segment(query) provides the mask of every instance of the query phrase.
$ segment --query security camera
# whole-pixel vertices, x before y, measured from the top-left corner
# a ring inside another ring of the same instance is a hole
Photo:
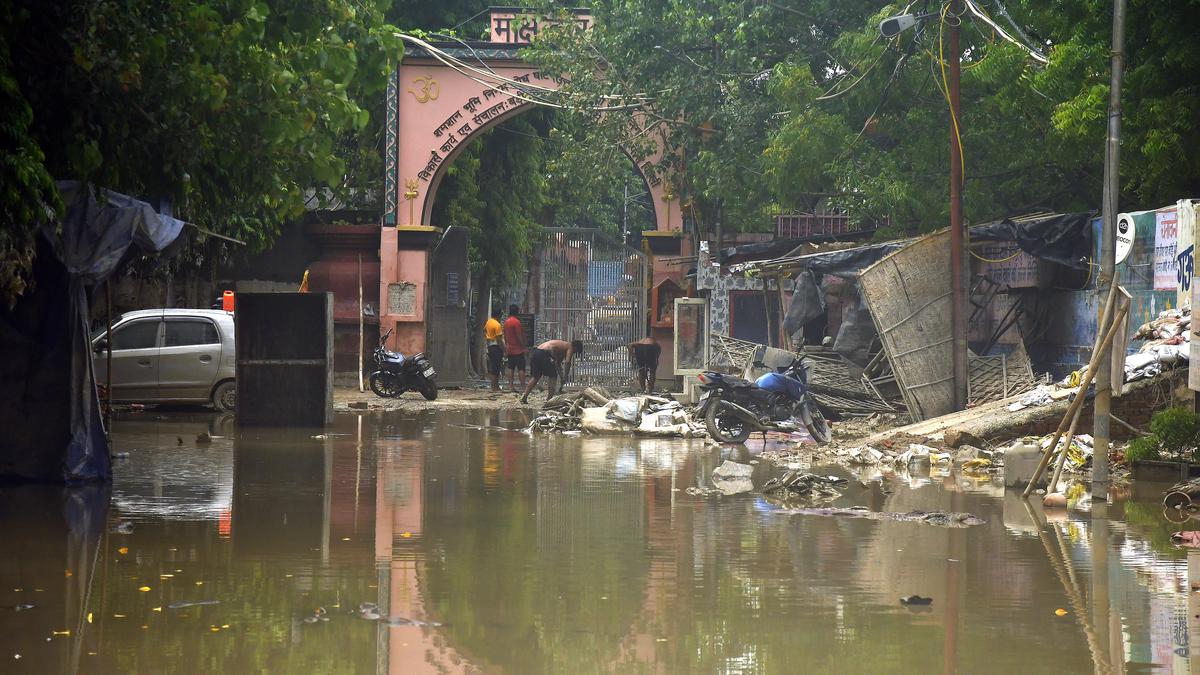
[[[916,25],[918,17],[911,14],[906,14],[890,17],[881,21],[879,28],[880,32],[884,38],[890,39],[896,37],[902,32]]]

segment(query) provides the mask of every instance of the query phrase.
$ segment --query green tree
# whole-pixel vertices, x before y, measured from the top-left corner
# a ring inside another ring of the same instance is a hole
[[[595,29],[586,33],[568,28],[553,31],[529,51],[532,58],[571,82],[563,99],[574,106],[573,114],[593,122],[590,142],[602,146],[634,139],[637,125],[612,123],[617,113],[595,114],[594,105],[642,103],[643,114],[666,125],[671,160],[683,171],[702,226],[712,222],[721,206],[727,228],[767,228],[771,211],[811,208],[819,202],[847,208],[860,220],[888,218],[900,229],[930,229],[943,226],[948,218],[949,119],[942,69],[946,23],[961,21],[963,60],[961,125],[966,169],[965,207],[969,220],[980,221],[1034,208],[1081,210],[1098,206],[1106,111],[1111,4],[1105,0],[1063,0],[1048,5],[1027,0],[1011,3],[1012,23],[1000,2],[977,0],[982,11],[1050,57],[1042,66],[976,16],[948,17],[943,3],[833,2],[829,0],[668,2],[631,1],[595,4]],[[1200,158],[1187,151],[1200,133],[1200,93],[1191,80],[1200,52],[1189,34],[1196,1],[1166,4],[1137,0],[1130,2],[1122,168],[1123,203],[1147,209],[1196,192]],[[886,41],[878,33],[880,19],[907,11],[926,15],[918,28]]]
[[[60,206],[45,177],[78,178],[151,200],[170,199],[178,217],[243,240],[258,251],[272,242],[282,221],[303,212],[313,188],[330,187],[336,197],[355,179],[344,150],[348,139],[370,123],[367,102],[381,99],[389,66],[403,53],[394,29],[382,20],[388,0],[309,0],[298,2],[251,0],[169,0],[165,2],[72,1],[46,4],[20,0],[5,0],[0,25],[3,94],[11,122],[4,128],[5,142],[23,150],[2,176],[4,193],[22,197],[4,211],[6,237],[0,240],[0,258],[7,260],[0,285],[12,303],[29,274],[29,242],[46,206]]]

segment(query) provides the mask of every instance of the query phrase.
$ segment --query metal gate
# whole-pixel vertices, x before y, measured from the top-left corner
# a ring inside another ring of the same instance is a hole
[[[468,228],[453,225],[446,230],[430,257],[428,296],[426,353],[437,371],[439,384],[460,384],[468,378],[469,339],[467,301],[470,297],[468,256],[469,242]]]
[[[546,228],[546,239],[540,254],[539,295],[536,326],[536,344],[549,339],[582,339],[585,348],[583,357],[577,361],[571,379],[573,383],[624,386],[630,384],[634,376],[626,345],[646,335],[645,292],[648,266],[644,253],[592,229]]]

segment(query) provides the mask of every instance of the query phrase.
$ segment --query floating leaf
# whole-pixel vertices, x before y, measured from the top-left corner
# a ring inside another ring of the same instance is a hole
[[[143,586],[138,589],[141,592],[148,592],[152,590],[151,587],[147,586]]]
[[[117,550],[119,554],[123,555],[127,554],[129,550],[128,547],[123,546],[117,549]]]
[[[1058,616],[1065,616],[1069,612],[1063,608],[1059,608],[1055,610],[1055,614]]]

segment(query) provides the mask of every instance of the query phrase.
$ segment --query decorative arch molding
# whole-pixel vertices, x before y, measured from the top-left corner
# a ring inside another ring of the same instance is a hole
[[[517,47],[475,47],[442,43],[435,46],[465,61],[484,61],[480,70],[494,72],[495,76],[471,71],[470,76],[449,67],[421,49],[410,49],[396,70],[388,90],[388,105],[384,226],[451,226],[430,221],[437,190],[446,170],[475,136],[538,105],[521,99],[506,80],[515,80],[555,89],[562,84],[516,58]],[[661,158],[661,150],[635,166],[645,182],[653,204],[658,232],[681,232],[683,221],[674,178],[660,176],[654,168]]]

